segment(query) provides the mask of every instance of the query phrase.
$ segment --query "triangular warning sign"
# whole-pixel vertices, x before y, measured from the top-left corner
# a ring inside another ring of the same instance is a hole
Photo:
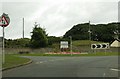
[[[4,16],[3,15],[1,19],[0,17],[0,26],[7,26],[9,24]]]

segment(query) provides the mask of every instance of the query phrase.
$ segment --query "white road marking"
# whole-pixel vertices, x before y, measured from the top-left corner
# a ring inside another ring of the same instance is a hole
[[[106,74],[104,72],[103,76],[104,78]]]
[[[120,71],[119,69],[110,69],[110,70],[118,72],[119,71]]]
[[[39,61],[34,64],[39,64],[44,63],[49,61]],[[58,59],[54,60],[48,60],[50,61],[53,62],[51,61],[62,60],[66,60],[64,59]]]
[[[36,62],[35,64],[39,64],[43,63],[41,60],[40,62]]]
[[[39,62],[34,63],[37,64],[39,64]]]
[[[42,63],[44,62],[40,62],[38,63]]]

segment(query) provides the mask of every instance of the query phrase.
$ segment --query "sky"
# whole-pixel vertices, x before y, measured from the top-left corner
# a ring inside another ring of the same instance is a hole
[[[25,37],[30,39],[32,30],[34,27],[35,22],[37,22],[37,24],[40,24],[40,27],[45,28],[49,36],[63,36],[66,32],[67,31],[71,29],[74,25],[82,23],[88,23],[90,20],[91,24],[105,24],[113,22],[118,22],[118,1],[120,0],[3,0],[1,1],[0,2],[0,15],[2,15],[2,13],[5,13],[9,15],[10,19],[10,24],[6,27],[5,28],[5,38],[9,39],[13,39],[22,38],[23,22],[23,17],[25,20]],[[0,37],[2,37],[2,27],[0,27]]]

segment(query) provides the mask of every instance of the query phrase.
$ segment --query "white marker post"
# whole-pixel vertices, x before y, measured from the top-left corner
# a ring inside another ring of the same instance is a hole
[[[2,49],[2,61],[4,65],[5,61],[5,53],[4,46],[5,48],[4,43],[4,37],[5,35],[4,30],[4,25],[3,27],[3,37],[2,44],[3,42]]]

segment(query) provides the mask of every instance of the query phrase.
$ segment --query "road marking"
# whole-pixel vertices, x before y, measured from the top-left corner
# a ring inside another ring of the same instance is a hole
[[[44,62],[42,62],[37,62],[34,64],[40,64]]]
[[[103,76],[104,78],[106,74],[104,72]]]
[[[34,63],[37,64],[39,64],[39,62]]]
[[[38,63],[42,63],[44,62],[40,62]]]
[[[55,60],[51,60],[49,61],[53,61]]]
[[[120,71],[119,69],[110,69],[110,70],[118,72],[119,71]]]

